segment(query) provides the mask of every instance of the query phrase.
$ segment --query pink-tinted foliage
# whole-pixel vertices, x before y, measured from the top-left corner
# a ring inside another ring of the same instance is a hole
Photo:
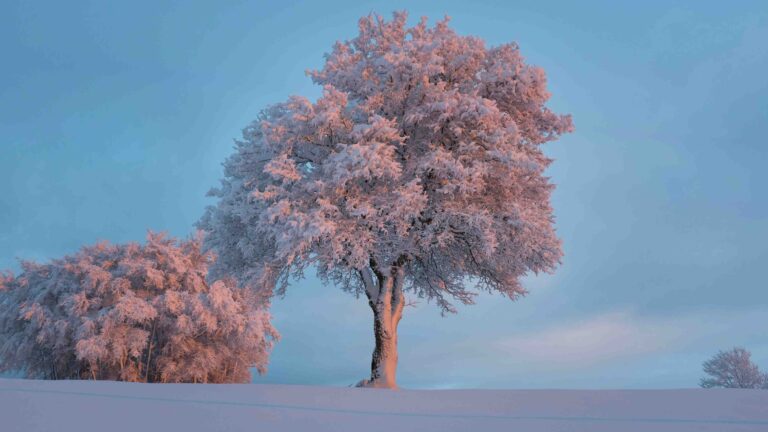
[[[206,246],[218,252],[216,274],[228,274],[266,294],[283,293],[289,278],[314,265],[322,278],[354,293],[365,293],[368,275],[387,277],[403,266],[405,289],[434,301],[445,311],[453,311],[452,299],[471,304],[474,294],[468,287],[500,292],[514,299],[525,292],[518,279],[529,272],[553,271],[561,256],[561,245],[555,233],[549,199],[553,186],[543,174],[550,162],[539,146],[573,129],[570,117],[552,113],[545,105],[549,97],[544,70],[525,63],[516,44],[487,47],[481,39],[457,35],[444,20],[429,28],[425,19],[413,27],[406,27],[406,13],[396,13],[390,22],[373,15],[360,20],[358,37],[335,45],[322,69],[309,72],[314,82],[323,86],[323,96],[314,102],[298,96],[266,109],[244,132],[234,154],[227,159],[221,187],[210,192],[219,199],[199,223],[207,231]]]
[[[6,273],[0,279],[0,370],[21,370],[30,378],[59,379],[97,379],[157,382],[249,382],[249,366],[264,372],[273,342],[278,336],[263,305],[250,292],[238,288],[233,280],[223,279],[209,284],[206,280],[208,267],[213,261],[213,254],[201,252],[199,239],[178,241],[150,233],[145,244],[112,245],[103,243],[85,247],[76,254],[42,264],[22,262],[22,274],[16,277]]]
[[[219,202],[208,209],[199,226],[207,232],[206,245],[220,256],[213,274],[233,276],[262,295],[283,294],[291,276],[301,276],[308,267],[316,268],[320,277],[356,294],[365,294],[374,315],[375,344],[370,378],[358,383],[362,386],[396,388],[397,326],[402,316],[405,290],[436,302],[443,312],[455,312],[453,301],[472,304],[476,289],[500,292],[513,300],[526,292],[518,280],[529,272],[553,271],[563,252],[556,236],[549,199],[553,186],[543,174],[550,162],[539,146],[572,129],[570,117],[554,114],[544,106],[549,97],[543,70],[525,64],[515,44],[489,48],[479,38],[458,36],[443,20],[430,29],[425,20],[407,29],[405,13],[396,13],[390,22],[373,15],[360,20],[358,38],[335,45],[322,69],[308,73],[325,91],[316,102],[297,96],[267,109],[244,132],[233,155],[227,159],[221,187],[210,192]]]
[[[706,388],[714,388],[718,387],[727,388],[741,388],[754,389],[765,388],[768,383],[768,375],[761,373],[758,366],[751,361],[751,353],[743,348],[737,347],[727,351],[719,351],[715,356],[703,363],[703,370],[709,376],[701,379],[700,386]]]

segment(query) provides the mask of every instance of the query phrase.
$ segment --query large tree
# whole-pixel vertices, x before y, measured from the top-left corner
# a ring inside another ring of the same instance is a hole
[[[335,44],[322,69],[309,72],[314,82],[323,86],[323,95],[315,102],[296,96],[263,111],[236,143],[235,153],[227,159],[221,187],[210,192],[218,199],[199,223],[208,233],[205,244],[219,255],[215,271],[236,276],[241,282],[267,294],[283,294],[290,279],[313,267],[321,278],[357,295],[365,295],[373,312],[375,344],[370,378],[360,384],[375,387],[396,387],[397,327],[403,312],[405,291],[433,301],[445,312],[455,312],[453,301],[472,304],[475,290],[500,292],[513,300],[526,293],[519,280],[524,274],[553,271],[562,254],[549,201],[553,186],[543,174],[550,162],[539,146],[572,129],[570,116],[556,115],[544,106],[549,97],[543,69],[525,64],[516,43],[487,48],[481,39],[457,35],[444,20],[429,28],[424,18],[414,27],[406,27],[406,13],[395,13],[391,22],[374,15],[360,19],[358,37]]]

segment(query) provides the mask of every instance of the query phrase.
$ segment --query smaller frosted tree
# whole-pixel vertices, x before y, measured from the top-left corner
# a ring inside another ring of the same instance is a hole
[[[264,372],[273,342],[278,336],[270,323],[268,314],[250,292],[238,288],[233,280],[219,280],[208,283],[206,276],[214,255],[201,252],[199,239],[178,241],[150,232],[145,245],[134,244],[114,245],[103,243],[85,247],[75,254],[43,264],[22,262],[23,271],[17,278],[8,273],[0,274],[0,371],[15,370],[24,372],[27,377],[42,379],[93,379],[156,382],[250,382],[249,366]]]
[[[751,353],[743,348],[737,347],[727,351],[720,351],[712,358],[703,364],[704,371],[709,377],[701,379],[700,386],[706,388],[713,388],[717,387],[728,388],[757,389],[763,387],[767,384],[766,379],[766,375],[760,372],[758,366],[751,361]]]

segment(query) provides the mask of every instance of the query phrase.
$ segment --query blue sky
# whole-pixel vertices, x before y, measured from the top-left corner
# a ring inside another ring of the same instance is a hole
[[[403,387],[610,388],[660,388],[697,386],[701,362],[718,350],[741,344],[752,350],[756,361],[768,370],[768,292],[764,270],[768,257],[768,169],[768,77],[768,7],[763,1],[709,2],[390,2],[40,2],[5,2],[0,20],[0,181],[0,268],[18,269],[15,258],[43,260],[75,251],[81,245],[104,239],[116,242],[143,240],[147,228],[187,236],[210,199],[204,195],[222,176],[221,162],[232,150],[232,141],[261,109],[294,93],[316,98],[320,93],[303,72],[320,66],[333,41],[354,37],[359,16],[407,8],[413,21],[424,14],[433,21],[449,14],[457,32],[482,37],[491,45],[516,40],[527,60],[547,70],[554,111],[573,113],[577,132],[547,146],[546,152],[556,160],[548,173],[558,186],[553,201],[566,256],[556,275],[527,279],[530,295],[517,303],[487,294],[455,316],[441,317],[432,304],[408,308],[401,324],[399,382]],[[285,298],[273,304],[274,321],[283,336],[273,355],[269,373],[255,382],[349,385],[368,375],[372,342],[370,312],[364,302],[310,277],[293,285]]]

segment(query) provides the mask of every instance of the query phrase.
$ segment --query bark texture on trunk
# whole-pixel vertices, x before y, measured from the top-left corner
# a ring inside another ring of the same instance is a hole
[[[357,386],[364,387],[384,388],[397,389],[396,372],[398,356],[397,349],[397,328],[401,318],[405,302],[403,293],[404,271],[402,266],[394,265],[385,273],[380,272],[373,266],[376,282],[366,270],[360,272],[365,286],[369,305],[373,311],[375,347],[372,355],[370,379],[361,381]]]

